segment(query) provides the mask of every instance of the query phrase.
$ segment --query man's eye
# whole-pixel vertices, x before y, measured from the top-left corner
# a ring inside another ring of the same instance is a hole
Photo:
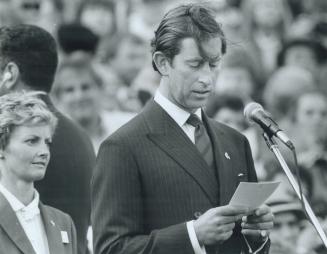
[[[195,63],[191,63],[188,65],[192,68],[199,68],[200,67],[202,63],[200,62],[193,62]]]
[[[209,66],[213,68],[214,68],[218,67],[220,63],[220,59],[216,60],[211,62],[209,62]]]
[[[26,143],[30,145],[37,143],[37,139],[35,138],[31,139],[26,140]]]
[[[82,84],[81,89],[83,91],[87,91],[91,89],[91,85],[87,83],[83,83],[85,84]]]

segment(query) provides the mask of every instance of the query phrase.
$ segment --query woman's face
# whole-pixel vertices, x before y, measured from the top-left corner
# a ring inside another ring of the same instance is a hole
[[[13,130],[10,135],[8,143],[4,150],[1,151],[2,156],[1,161],[1,176],[0,181],[9,185],[17,185],[18,182],[30,183],[43,178],[45,174],[47,166],[49,162],[50,156],[49,146],[51,142],[52,134],[51,127],[45,124],[32,126],[28,125],[17,126]]]

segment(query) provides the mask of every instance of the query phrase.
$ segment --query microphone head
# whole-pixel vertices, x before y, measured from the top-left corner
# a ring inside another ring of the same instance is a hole
[[[264,112],[264,110],[262,106],[258,103],[254,102],[251,102],[247,104],[244,109],[244,115],[247,121],[252,124],[253,123],[254,123],[255,114],[260,111]]]

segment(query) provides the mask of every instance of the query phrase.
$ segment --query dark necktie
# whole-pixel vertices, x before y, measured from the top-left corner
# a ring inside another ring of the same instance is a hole
[[[212,145],[209,136],[203,123],[196,114],[191,114],[186,122],[194,127],[195,127],[195,145],[205,160],[207,162],[208,166],[213,167],[213,162],[214,162],[213,158],[213,154]]]

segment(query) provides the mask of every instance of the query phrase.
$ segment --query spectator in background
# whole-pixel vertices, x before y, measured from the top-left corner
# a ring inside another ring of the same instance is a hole
[[[79,52],[87,53],[93,57],[96,53],[97,48],[99,40],[99,37],[86,27],[80,24],[76,23],[66,23],[68,24],[63,24],[59,26],[57,33],[57,38],[61,55],[63,60],[68,57],[74,53]]]
[[[311,90],[315,88],[316,84],[314,78],[310,72],[302,68],[294,66],[287,66],[277,69],[274,73],[268,80],[263,92],[263,101],[266,106],[266,108],[274,117],[279,122],[283,121],[286,128],[289,124],[289,120],[287,114],[293,100],[298,96],[303,93]]]
[[[249,27],[247,22],[245,22],[245,16],[241,9],[233,7],[228,6],[221,7],[221,3],[212,1],[213,3],[213,8],[216,14],[216,20],[221,23],[224,30],[226,31],[225,36],[228,43],[228,51],[223,61],[226,66],[234,65],[236,61],[243,66],[246,66],[252,73],[256,83],[257,83],[261,86],[264,81],[264,75],[261,57],[259,52],[257,48],[249,31]]]
[[[223,67],[220,72],[215,85],[215,93],[222,95],[232,95],[237,96],[245,103],[249,102],[249,101],[253,100],[253,95],[255,91],[255,83],[253,77],[247,68],[243,66],[239,65],[235,65],[233,66]]]
[[[125,34],[121,34],[104,42],[107,45],[103,52],[104,56],[103,62],[107,64],[109,69],[115,73],[125,86],[129,87],[139,72],[141,68],[145,65],[146,61],[149,56],[148,49],[149,49],[146,43],[142,38],[137,35],[130,33]]]
[[[101,0],[99,1],[86,1],[82,2],[78,10],[78,15],[77,20],[78,18],[79,23],[88,28],[95,34],[100,38],[109,37],[113,36],[117,31],[115,11],[115,5],[114,1]]]
[[[298,238],[304,225],[305,215],[299,202],[288,200],[277,200],[269,204],[275,217],[274,227],[270,235],[271,237],[271,243],[270,254],[313,254],[313,253],[298,249]]]
[[[77,254],[76,232],[73,221],[70,216],[54,208],[44,205],[39,198],[39,194],[34,187],[34,182],[42,180],[45,174],[50,158],[50,146],[57,122],[55,115],[47,108],[45,103],[37,97],[34,92],[24,93],[19,92],[0,96],[0,228],[0,254],[30,253],[44,254],[48,253]]]
[[[87,246],[86,235],[89,224],[90,203],[89,194],[90,175],[94,165],[95,158],[91,143],[87,135],[82,129],[60,113],[52,103],[48,95],[51,89],[55,74],[58,60],[55,40],[50,34],[41,28],[30,25],[21,25],[17,26],[0,28],[0,94],[4,94],[13,91],[42,91],[45,93],[42,98],[50,109],[55,114],[58,119],[58,124],[50,150],[51,156],[46,176],[43,180],[36,183],[36,188],[39,192],[43,202],[67,213],[71,216],[76,226],[78,242],[78,254],[85,254],[87,251]]]
[[[105,87],[105,94],[107,91],[110,97],[112,90],[111,86],[117,87],[117,92],[116,97],[120,110],[135,112],[139,112],[142,107],[142,105],[139,100],[137,92],[131,87],[132,83],[140,72],[144,65],[146,65],[146,60],[150,57],[147,45],[145,41],[137,35],[131,33],[121,34],[109,39],[103,41],[103,47],[100,46],[100,52],[102,56],[101,65],[96,67],[100,69],[100,73],[104,73],[104,78],[109,85],[108,87]]]
[[[181,2],[185,3],[189,0],[140,0],[134,7],[130,15],[128,23],[128,30],[132,33],[138,34],[141,37],[148,41],[153,37],[153,32],[155,28],[159,23],[162,16],[164,15],[165,11],[169,9],[173,5],[177,5]]]
[[[269,202],[274,202],[277,200],[296,201],[298,198],[284,171],[275,157],[271,156],[272,157],[265,159],[264,166],[266,170],[266,174],[263,180],[266,181],[276,181],[281,182],[277,189],[272,195],[269,199]],[[301,182],[301,188],[303,193],[306,198],[310,201],[312,200],[313,191],[314,187],[314,180],[309,172],[308,173],[304,167],[299,166],[298,168]],[[295,168],[296,170],[293,160],[286,158],[286,162],[295,176],[296,175]]]
[[[88,55],[80,55],[70,58],[61,64],[57,74],[56,81],[52,92],[55,97],[57,104],[62,110],[64,112],[84,128],[90,137],[96,152],[97,152],[102,141],[135,115],[131,113],[118,111],[105,111],[103,105],[103,100],[109,100],[104,95],[104,86],[103,82],[92,66]]]
[[[276,69],[276,57],[282,46],[282,43],[288,31],[288,28],[292,20],[292,15],[286,0],[248,0],[243,2],[242,9],[246,18],[245,21],[249,22],[249,32],[260,56],[260,58],[264,73],[266,78]]]
[[[243,114],[244,104],[241,98],[236,96],[226,95],[213,95],[207,103],[206,112],[210,118],[211,117],[219,122],[221,122],[241,132],[245,130],[246,125]]]
[[[321,44],[311,39],[304,39],[298,38],[300,39],[293,39],[288,41],[284,44],[282,49],[279,53],[277,57],[277,62],[278,66],[296,66],[304,69],[310,71],[314,78],[317,78],[319,73],[319,66],[325,57],[325,50]]]
[[[10,12],[14,19],[16,24],[30,24],[39,26],[46,30],[52,34],[54,34],[57,28],[57,24],[61,22],[62,18],[61,13],[57,1],[51,0],[11,0],[7,2],[10,4]]]
[[[304,93],[297,98],[291,111],[292,123],[292,129],[291,136],[297,149],[299,164],[306,168],[313,179],[314,184],[312,201],[318,210],[327,204],[327,199],[326,195],[327,189],[327,131],[327,97],[319,89],[308,93]]]

